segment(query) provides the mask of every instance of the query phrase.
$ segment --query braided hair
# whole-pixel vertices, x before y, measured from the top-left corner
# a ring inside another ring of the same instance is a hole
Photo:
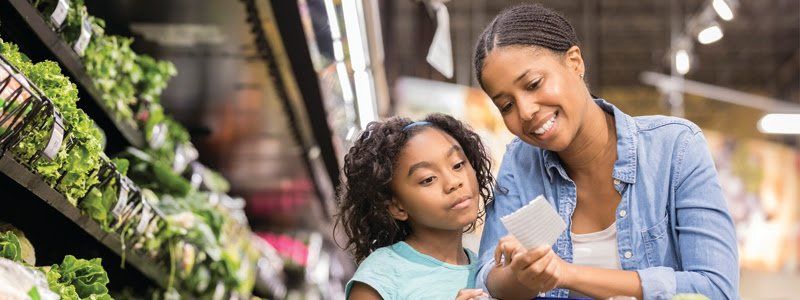
[[[485,59],[492,50],[498,47],[521,45],[522,46],[535,46],[542,47],[556,53],[562,54],[579,43],[576,33],[570,23],[560,14],[539,4],[522,4],[505,9],[488,25],[479,38],[475,50],[474,61],[477,81],[482,85],[482,71]]]
[[[371,122],[346,155],[344,161],[344,174],[346,179],[338,192],[339,209],[334,230],[341,225],[348,239],[344,247],[351,252],[358,264],[375,250],[404,240],[411,232],[410,224],[406,221],[398,221],[391,216],[388,210],[393,194],[390,185],[399,154],[409,140],[424,129],[429,127],[436,128],[446,133],[456,140],[462,148],[465,156],[475,171],[479,192],[484,205],[493,198],[493,188],[494,180],[491,170],[491,159],[479,136],[463,123],[450,116],[442,114],[430,114],[418,126],[408,125],[414,123],[410,119],[395,117],[382,122]],[[465,232],[473,231],[477,223],[472,223],[465,228]],[[482,209],[478,215],[478,221],[484,213]]]

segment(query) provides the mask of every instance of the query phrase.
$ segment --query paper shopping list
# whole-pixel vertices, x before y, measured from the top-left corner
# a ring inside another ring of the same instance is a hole
[[[540,195],[526,205],[520,208],[516,211],[500,219],[509,232],[527,249],[531,249],[545,245],[553,245],[566,228],[566,225],[564,221],[542,195]]]

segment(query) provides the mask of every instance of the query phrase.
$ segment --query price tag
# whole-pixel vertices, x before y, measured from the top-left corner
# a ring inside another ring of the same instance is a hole
[[[141,217],[138,224],[137,223],[136,232],[137,232],[141,234],[144,233],[147,229],[150,222],[154,215],[154,213],[151,207],[148,203],[143,203],[143,209],[142,207]]]
[[[53,24],[54,24],[56,28],[60,28],[67,16],[69,9],[69,3],[65,0],[59,0],[55,9],[51,15],[51,20]]]
[[[8,99],[11,94],[14,90],[13,84],[13,80],[8,77],[11,76],[10,72],[11,68],[6,65],[3,61],[0,61],[0,98]]]
[[[21,91],[19,98],[15,98],[17,99],[21,99],[23,101],[28,98],[31,97],[30,93],[28,91],[30,88],[30,84],[26,77],[23,75],[19,73],[15,73],[11,75],[13,78],[12,83],[16,82],[16,84],[11,84],[8,86],[12,86],[14,90],[18,89],[22,87],[26,88]]]
[[[86,49],[88,45],[92,35],[92,25],[88,19],[84,18],[82,24],[80,36],[73,46],[74,51],[78,53],[79,56],[83,56]]]
[[[199,188],[203,182],[203,180],[204,166],[198,162],[192,162],[191,165],[192,172],[191,173],[190,179],[191,185],[195,188]]]
[[[4,81],[10,75],[10,71],[11,69],[4,61],[0,60],[0,81]]]
[[[16,73],[11,76],[20,84],[20,85],[25,87],[26,88],[30,88],[30,85],[26,78],[26,77],[19,73]]]
[[[59,113],[53,109],[53,115],[54,119],[49,141],[42,153],[43,156],[50,160],[54,159],[58,153],[62,144],[63,139],[64,135],[64,128],[63,121]]]
[[[160,149],[164,144],[166,140],[168,128],[165,123],[159,123],[153,127],[152,131],[152,135],[148,141],[152,149]]]
[[[115,218],[119,220],[121,218],[122,214],[126,207],[128,199],[128,195],[130,191],[128,186],[127,186],[126,182],[121,180],[119,184],[119,196],[117,202],[112,210],[112,214],[114,214]]]

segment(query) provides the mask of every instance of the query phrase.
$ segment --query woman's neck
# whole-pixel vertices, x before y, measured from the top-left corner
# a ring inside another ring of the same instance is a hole
[[[605,174],[612,170],[617,157],[617,139],[615,122],[613,116],[607,113],[594,103],[591,103],[585,119],[574,140],[565,150],[558,153],[560,159],[564,162],[566,170],[571,177],[600,173]]]
[[[463,233],[459,230],[455,231],[441,230],[418,230],[416,227],[406,239],[405,242],[419,252],[425,254],[443,262],[455,265],[465,265],[470,263],[469,259],[463,249],[462,238]]]

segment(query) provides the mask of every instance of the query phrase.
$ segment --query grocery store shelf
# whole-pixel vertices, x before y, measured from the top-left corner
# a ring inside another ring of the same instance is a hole
[[[37,10],[26,0],[0,0],[0,13],[2,38],[19,45],[23,52],[38,60],[48,59],[57,61],[79,88],[81,101],[77,103],[106,133],[110,151],[115,152],[121,150],[128,146],[143,148],[145,145],[143,133],[130,124],[118,119],[102,104],[102,94],[95,88],[92,80],[85,72],[80,58],[72,49],[51,27]],[[125,137],[121,139],[115,137]]]
[[[293,135],[302,148],[307,168],[313,181],[321,207],[322,217],[331,219],[335,209],[335,191],[339,183],[339,162],[332,138],[332,131],[328,122],[316,72],[313,67],[305,40],[303,34],[296,2],[242,0],[248,14],[248,18],[259,54],[267,65],[269,73],[275,82],[276,91],[283,104]],[[303,45],[296,45],[294,38]]]
[[[104,245],[118,256],[122,256],[121,243],[120,237],[115,233],[108,233],[102,230],[100,225],[86,215],[82,215],[79,209],[68,202],[64,196],[52,188],[38,176],[16,161],[11,153],[7,153],[0,158],[0,173],[4,174],[32,193],[37,199],[18,199],[14,201],[29,201],[42,200],[82,229],[92,237]],[[166,288],[168,272],[155,262],[132,251],[128,251],[125,255],[126,265],[131,265],[157,285]],[[61,231],[69,228],[51,228],[53,234],[58,235],[65,234]],[[15,209],[24,205],[17,202]],[[111,269],[119,267],[113,265]],[[30,220],[31,223],[37,220]],[[22,225],[11,223],[18,226]]]

